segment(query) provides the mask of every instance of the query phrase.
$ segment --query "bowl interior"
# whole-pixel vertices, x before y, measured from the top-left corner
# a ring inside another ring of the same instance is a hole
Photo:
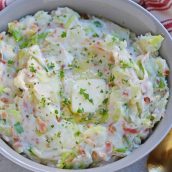
[[[38,0],[18,0],[8,7],[2,12],[0,14],[0,31],[6,29],[8,22],[9,22],[15,19],[18,19],[28,14],[32,14],[39,10],[50,10],[55,9],[59,6],[67,6],[79,12],[104,17],[113,21],[116,23],[121,25],[130,29],[138,34],[143,34],[147,32],[150,32],[154,34],[161,34],[165,36],[165,40],[160,51],[161,56],[166,59],[171,70],[172,62],[171,56],[172,52],[172,41],[170,36],[160,23],[150,14],[140,7],[134,3],[130,1],[120,0],[107,0],[109,1],[101,0]],[[83,170],[76,170],[79,171],[87,171],[91,172],[106,171],[115,171],[123,168],[133,163],[141,158],[150,152],[165,136],[169,130],[171,126],[172,122],[172,104],[171,95],[168,103],[165,117],[163,118],[147,141],[131,154],[128,156],[118,161],[101,167]],[[67,171],[65,170],[55,169],[38,164],[29,160],[18,154],[14,151],[0,139],[0,151],[3,155],[20,165],[31,170],[39,172],[48,172]],[[171,93],[172,75],[170,75],[168,80],[169,80],[170,93]],[[69,170],[72,171],[77,171],[75,170]]]

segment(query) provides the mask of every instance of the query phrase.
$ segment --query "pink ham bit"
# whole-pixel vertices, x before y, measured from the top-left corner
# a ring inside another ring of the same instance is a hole
[[[83,156],[86,155],[85,150],[81,147],[79,147],[79,154]]]
[[[5,64],[7,63],[5,62],[7,61],[3,60],[3,56],[1,52],[0,53],[0,63]]]
[[[108,128],[108,131],[112,134],[114,134],[116,130],[116,129],[113,123],[111,123]]]
[[[150,98],[148,97],[144,97],[144,101],[147,105],[148,104],[150,103]]]
[[[98,161],[99,159],[98,153],[95,151],[92,152],[92,157],[94,161]]]
[[[1,118],[4,120],[7,119],[7,113],[6,112],[2,112]]]
[[[112,151],[112,143],[109,141],[108,140],[105,144],[105,148],[107,153],[113,152]]]
[[[130,94],[126,91],[123,91],[122,95],[123,93],[123,97],[124,96],[128,97],[129,95]]]
[[[0,99],[2,102],[8,104],[10,101],[8,98],[4,97]]]
[[[138,134],[140,132],[136,129],[124,127],[123,130],[126,132],[124,133],[133,134]]]
[[[163,74],[164,76],[168,76],[170,72],[168,71],[170,70],[164,70]]]
[[[36,120],[36,121],[38,125],[38,131],[42,133],[45,133],[47,130],[47,126],[45,122],[40,118],[38,117]]]

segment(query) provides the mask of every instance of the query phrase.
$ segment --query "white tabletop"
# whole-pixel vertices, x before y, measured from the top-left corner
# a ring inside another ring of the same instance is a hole
[[[31,172],[27,170],[17,165],[16,165],[5,158],[1,155],[0,156],[0,172]],[[146,167],[145,169],[146,159],[148,158],[145,158],[132,165],[131,166],[117,172],[147,172]]]

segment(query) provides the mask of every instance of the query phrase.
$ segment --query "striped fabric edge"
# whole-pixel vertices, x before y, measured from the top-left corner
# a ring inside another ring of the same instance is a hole
[[[6,7],[6,0],[0,0],[0,10],[1,10]]]
[[[159,2],[151,2],[147,0],[145,0],[144,3],[147,10],[152,11],[162,11],[169,10],[172,6],[172,0],[163,0],[158,3]]]
[[[169,19],[168,19],[161,21],[161,22],[168,31],[171,32],[172,30],[172,18]]]
[[[156,11],[156,15],[154,16],[159,17],[164,14],[167,16],[166,18],[165,16],[164,20],[161,20],[161,22],[167,30],[171,33],[172,33],[172,16],[169,14],[168,16],[168,12],[169,13],[171,13],[172,7],[172,0],[139,0],[139,2],[138,3],[144,7],[146,9],[152,13],[154,13],[154,11]]]

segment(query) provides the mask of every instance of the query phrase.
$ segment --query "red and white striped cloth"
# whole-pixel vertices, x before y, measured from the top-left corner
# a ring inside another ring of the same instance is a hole
[[[161,22],[170,33],[172,36],[172,0],[134,0],[136,1],[145,8],[149,11],[161,21]]]
[[[133,0],[141,5],[149,11],[160,20],[165,27],[170,33],[172,36],[172,0]],[[15,1],[16,0],[0,0],[0,10],[1,10],[7,6],[11,3]]]

